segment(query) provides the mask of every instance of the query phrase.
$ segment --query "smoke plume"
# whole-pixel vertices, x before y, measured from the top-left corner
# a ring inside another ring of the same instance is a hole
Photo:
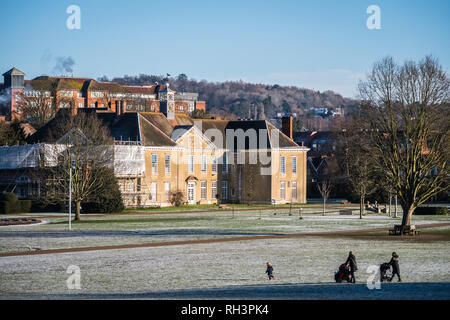
[[[53,73],[60,74],[64,74],[73,73],[73,67],[75,64],[75,62],[72,57],[57,57],[56,59],[56,63],[53,69]]]

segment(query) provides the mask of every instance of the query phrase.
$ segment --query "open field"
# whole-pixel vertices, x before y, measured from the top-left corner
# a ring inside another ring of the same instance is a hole
[[[450,273],[449,226],[423,229],[421,237],[385,237],[386,233],[332,234],[338,232],[390,227],[401,221],[382,215],[368,215],[361,219],[357,216],[340,216],[332,212],[324,216],[312,213],[318,209],[304,209],[303,219],[285,212],[263,212],[260,219],[259,212],[236,211],[234,216],[229,212],[159,214],[136,214],[105,216],[83,216],[83,222],[73,224],[73,232],[67,232],[67,220],[57,215],[47,215],[44,220],[50,223],[33,226],[8,226],[0,229],[0,253],[25,252],[31,247],[43,250],[94,246],[155,243],[259,236],[270,236],[265,239],[226,242],[206,243],[77,252],[0,257],[0,298],[138,298],[161,299],[168,298],[199,299],[229,298],[234,299],[250,298],[316,299],[450,299]],[[368,275],[366,267],[388,261],[393,250],[399,253],[403,283],[382,284],[382,290],[369,290],[365,285]],[[356,275],[359,285],[333,284],[334,270],[345,260],[349,250],[353,250],[357,258],[359,270]],[[79,266],[81,273],[81,290],[69,290],[65,282],[69,276],[66,271],[70,265]],[[450,218],[443,216],[422,216],[412,219],[416,225],[450,223]],[[265,274],[265,264],[268,260],[274,264],[276,280],[269,282]],[[275,236],[332,231],[330,234],[287,238],[279,238]],[[432,234],[436,238],[426,238]]]

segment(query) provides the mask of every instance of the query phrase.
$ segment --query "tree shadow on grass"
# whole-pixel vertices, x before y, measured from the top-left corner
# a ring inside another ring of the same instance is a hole
[[[157,299],[161,300],[168,299],[261,299],[268,300],[272,299],[295,300],[446,300],[450,299],[450,283],[441,282],[437,283],[382,283],[379,290],[375,289],[371,290],[364,284],[311,283],[297,284],[277,284],[273,281],[267,284],[239,286],[230,286],[218,288],[198,288],[168,291],[119,293],[98,294],[94,293],[81,293],[77,289],[67,294],[22,294],[18,296],[6,296],[2,298],[25,299]]]

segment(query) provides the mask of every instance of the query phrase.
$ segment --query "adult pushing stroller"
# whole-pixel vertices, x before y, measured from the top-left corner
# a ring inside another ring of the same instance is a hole
[[[338,270],[335,273],[335,280],[337,283],[341,283],[343,281],[351,282],[351,276],[350,267],[345,263],[344,263],[340,265]]]
[[[391,277],[390,272],[391,274],[391,267],[389,263],[382,263],[380,266],[380,282],[386,281],[390,281]],[[389,271],[389,275],[388,273]]]

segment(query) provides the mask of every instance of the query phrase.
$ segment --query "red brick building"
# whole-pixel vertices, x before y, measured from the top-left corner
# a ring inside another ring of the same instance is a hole
[[[195,110],[201,110],[206,111],[205,101],[198,101],[198,93],[177,92],[168,85],[126,86],[111,82],[101,82],[88,78],[58,77],[41,76],[30,80],[25,80],[25,73],[15,68],[3,73],[4,83],[0,83],[0,119],[13,120],[22,118],[20,107],[22,103],[33,104],[47,104],[53,107],[54,111],[65,108],[71,109],[73,113],[82,108],[94,109],[98,112],[114,112],[119,115],[126,112],[163,112],[169,119],[173,119],[175,114],[189,114]]]

